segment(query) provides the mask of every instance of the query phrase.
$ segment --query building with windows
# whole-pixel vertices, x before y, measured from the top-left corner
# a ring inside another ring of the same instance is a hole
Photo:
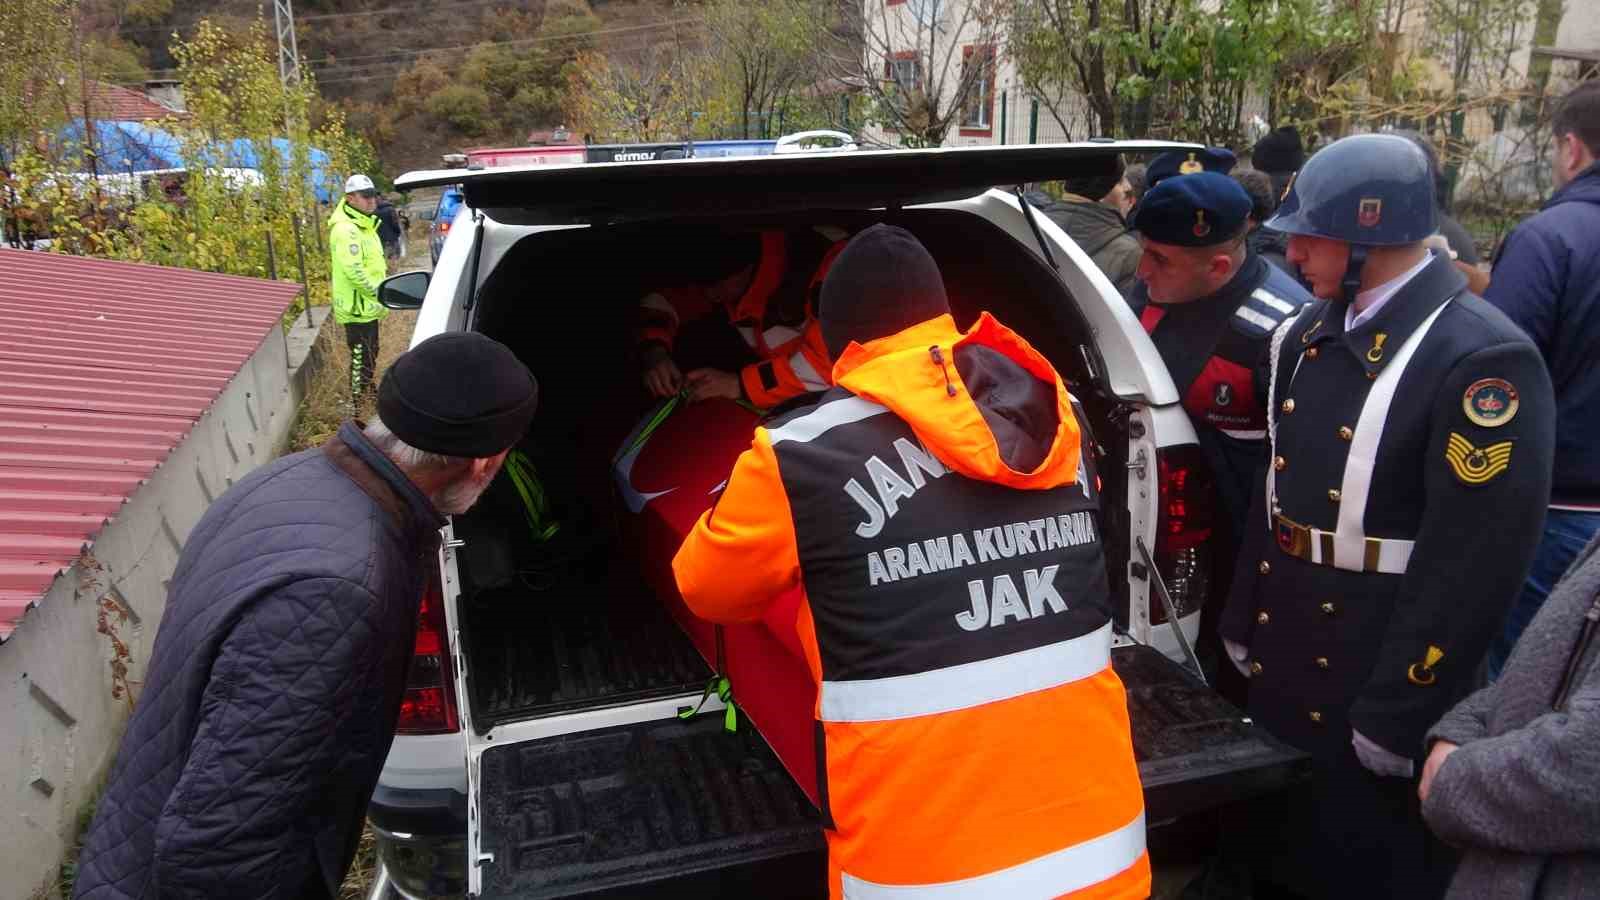
[[[1061,121],[1024,89],[1006,49],[1006,0],[861,0],[860,47],[865,56],[864,77],[882,79],[863,92],[881,105],[905,104],[900,128],[894,122],[864,128],[864,138],[892,145],[917,144],[917,126],[933,118],[946,125],[941,143],[946,146],[1052,142],[1093,138],[1087,104],[1057,103]],[[1496,86],[1478,83],[1488,79],[1517,88],[1526,82],[1542,58],[1558,83],[1591,76],[1600,70],[1600,17],[1594,14],[1597,0],[1566,4],[1550,46],[1537,46],[1535,21],[1506,22],[1487,40],[1495,52],[1481,48],[1467,76],[1452,78],[1450,22],[1429,22],[1429,4],[1393,4],[1376,14],[1377,39],[1397,52],[1428,50],[1433,58],[1426,67],[1432,86],[1442,92],[1493,93]],[[1494,141],[1506,124],[1495,120],[1485,103],[1467,114],[1461,136],[1472,145]],[[1246,97],[1243,120],[1266,116],[1264,99]]]

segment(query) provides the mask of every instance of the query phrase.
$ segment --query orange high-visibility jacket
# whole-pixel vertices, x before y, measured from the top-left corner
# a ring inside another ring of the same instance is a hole
[[[823,277],[847,241],[839,241],[832,245],[811,277],[806,292],[803,322],[776,322],[772,303],[785,281],[789,262],[785,235],[780,231],[766,231],[761,234],[761,257],[750,286],[728,313],[730,321],[761,361],[745,366],[739,374],[746,398],[759,407],[770,408],[798,395],[828,389],[831,364],[815,315],[816,300]],[[663,289],[645,296],[640,302],[641,321],[637,336],[640,343],[656,341],[672,349],[681,323],[697,319],[711,311],[713,304],[698,285]]]
[[[1107,578],[1099,531],[1098,496],[1069,393],[1047,360],[986,314],[964,335],[947,315],[845,352],[832,371],[837,384],[813,405],[776,418],[758,430],[715,506],[700,519],[673,561],[682,598],[697,615],[720,622],[758,621],[773,598],[799,584],[805,597],[794,624],[817,688],[819,795],[828,838],[831,888],[835,898],[1144,898],[1150,889],[1142,793],[1133,752],[1124,687],[1111,668]]]

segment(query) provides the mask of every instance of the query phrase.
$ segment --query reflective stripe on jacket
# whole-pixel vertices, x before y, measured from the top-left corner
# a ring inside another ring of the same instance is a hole
[[[386,262],[378,232],[378,218],[348,206],[342,199],[329,218],[329,245],[333,311],[336,320],[342,324],[374,322],[385,318],[388,311],[377,302],[377,287],[387,274]]]
[[[1146,897],[1149,892],[1142,795],[1132,749],[1124,687],[1109,665],[1111,631],[1096,485],[1068,392],[1046,359],[986,314],[964,335],[947,315],[867,345],[852,345],[832,371],[839,384],[816,404],[771,421],[742,455],[718,504],[697,523],[673,563],[681,594],[696,614],[717,621],[754,621],[774,597],[799,584],[805,597],[794,623],[818,692],[819,791],[828,838],[833,897]]]

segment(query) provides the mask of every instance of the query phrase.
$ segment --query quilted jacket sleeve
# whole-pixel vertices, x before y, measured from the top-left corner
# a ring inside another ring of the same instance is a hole
[[[327,821],[332,782],[339,778],[352,736],[381,726],[381,712],[360,701],[364,687],[382,679],[382,605],[361,585],[334,577],[293,582],[255,600],[221,645],[200,705],[195,737],[181,775],[157,822],[154,865],[160,898],[300,897],[309,876],[334,881],[343,873],[329,873],[316,857],[314,823]]]

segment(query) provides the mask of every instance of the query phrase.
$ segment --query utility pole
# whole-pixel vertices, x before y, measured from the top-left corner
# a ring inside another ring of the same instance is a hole
[[[277,36],[280,79],[286,94],[285,123],[287,134],[296,134],[294,116],[287,100],[288,89],[299,85],[301,80],[300,67],[291,0],[273,0],[275,32]],[[315,322],[305,264],[300,215],[298,211],[293,214],[291,222],[306,312],[307,328],[315,328]],[[270,147],[263,151],[258,149],[258,154],[269,151],[276,160],[278,152]]]
[[[300,83],[300,72],[292,7],[292,0],[274,0],[274,16],[278,47],[278,60],[281,81],[286,86]]]

